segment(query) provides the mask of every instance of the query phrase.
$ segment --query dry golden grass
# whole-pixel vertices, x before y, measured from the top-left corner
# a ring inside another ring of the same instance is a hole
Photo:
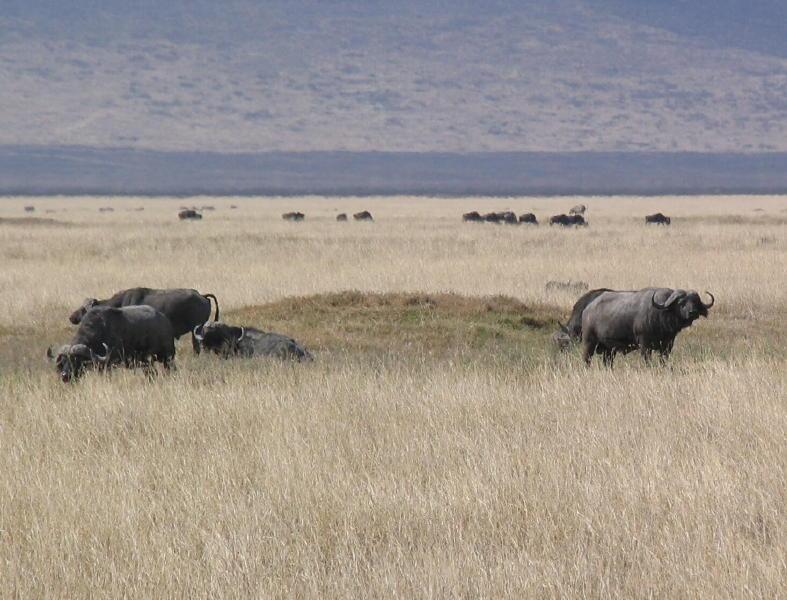
[[[3,199],[0,212],[0,595],[11,597],[490,597],[779,597],[787,594],[787,275],[787,198],[389,199],[87,198]],[[101,296],[134,285],[195,287],[218,295],[226,319],[292,334],[317,352],[314,365],[193,357],[187,343],[180,342],[177,373],[148,382],[141,374],[121,371],[63,386],[43,358],[45,346],[69,339],[67,315],[85,296]],[[556,319],[566,317],[575,295],[545,290],[546,281],[571,279],[619,289],[658,285],[712,290],[718,299],[710,317],[679,336],[670,368],[647,367],[629,356],[612,371],[583,367],[575,355],[558,357],[547,344]],[[458,217],[469,209],[533,211],[542,219],[585,202],[591,227],[581,230],[461,224]],[[178,205],[215,205],[200,223],[177,222]],[[366,208],[374,212],[376,223],[335,223],[334,215]],[[671,228],[646,228],[640,217],[658,210],[674,217]],[[305,223],[284,223],[279,215],[289,209],[308,213]],[[49,221],[33,221],[21,209],[30,203]]]

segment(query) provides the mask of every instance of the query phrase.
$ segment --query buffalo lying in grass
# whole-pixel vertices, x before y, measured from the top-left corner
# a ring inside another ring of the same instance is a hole
[[[311,361],[313,358],[310,352],[292,338],[280,334],[262,331],[252,327],[243,327],[233,326],[223,323],[211,322],[194,328],[193,334],[201,348],[227,358],[233,356],[248,357],[259,356],[268,357],[272,356],[284,360]]]

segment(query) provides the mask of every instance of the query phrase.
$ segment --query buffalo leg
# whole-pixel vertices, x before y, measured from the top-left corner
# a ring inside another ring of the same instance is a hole
[[[583,349],[582,356],[585,363],[589,366],[591,363],[592,357],[596,350],[597,346],[597,342],[587,339],[583,340]]]
[[[614,360],[614,350],[609,349],[605,347],[602,351],[602,361],[605,366],[612,368]]]
[[[199,355],[201,351],[200,343],[199,342],[196,338],[193,332],[192,332],[191,336],[192,342],[192,346],[195,353],[195,354]]]

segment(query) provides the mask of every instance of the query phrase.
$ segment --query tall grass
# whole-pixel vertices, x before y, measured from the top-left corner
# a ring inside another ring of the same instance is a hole
[[[577,199],[424,200],[340,199],[72,199],[4,200],[0,216],[18,216],[24,203],[55,209],[59,224],[0,224],[0,518],[0,595],[11,597],[649,597],[781,597],[787,590],[787,426],[785,224],[774,219],[787,204],[784,199],[589,199],[588,230],[464,225],[457,219],[465,209],[535,211],[539,217],[567,210]],[[177,373],[150,382],[140,373],[119,371],[64,387],[43,359],[45,347],[70,337],[66,316],[85,296],[101,296],[130,285],[186,286],[216,293],[228,318],[291,333],[318,350],[314,365],[193,357],[187,344],[179,344]],[[646,367],[631,356],[610,371],[545,351],[549,331],[532,327],[569,311],[573,296],[545,290],[546,281],[570,279],[622,289],[652,284],[711,289],[719,300],[708,318],[680,336],[670,367]],[[349,294],[275,303],[284,297],[344,290],[506,295],[525,304],[448,299],[433,309]],[[201,223],[178,223],[173,213],[181,203],[216,205]],[[375,213],[374,224],[335,223],[332,215],[365,208]],[[638,218],[657,209],[674,217],[671,229],[647,229]],[[282,223],[278,214],[291,207],[308,213],[305,224]],[[110,202],[118,208],[111,215],[94,210]]]

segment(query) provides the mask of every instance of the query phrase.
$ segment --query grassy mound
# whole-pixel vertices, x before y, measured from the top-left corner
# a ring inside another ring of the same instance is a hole
[[[530,306],[506,296],[470,297],[454,294],[396,293],[378,294],[348,291],[346,292],[288,298],[270,304],[248,307],[227,313],[229,322],[259,327],[264,330],[284,332],[318,350],[383,353],[394,352],[453,356],[471,352],[475,354],[488,350],[499,355],[543,353],[549,350],[548,338],[556,328],[559,314],[554,308],[543,306]]]

